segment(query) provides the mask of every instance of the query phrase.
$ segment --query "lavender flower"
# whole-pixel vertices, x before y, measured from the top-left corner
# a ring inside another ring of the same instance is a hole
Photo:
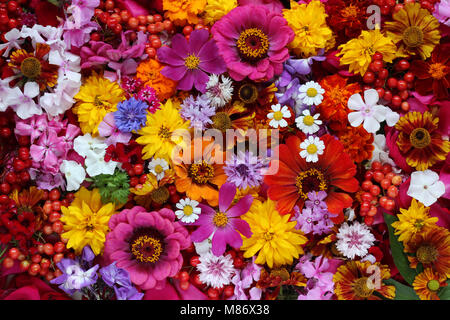
[[[255,187],[260,185],[262,181],[263,177],[263,171],[267,165],[266,161],[264,161],[255,156],[251,152],[247,151],[245,153],[239,152],[237,156],[234,153],[231,160],[225,162],[227,166],[223,167],[225,172],[228,177],[227,181],[232,183],[236,185],[236,187],[244,189],[248,187]]]
[[[85,271],[81,266],[76,260],[68,259],[63,259],[57,263],[58,268],[62,271],[62,275],[50,281],[50,283],[55,284],[59,284],[59,288],[65,292],[70,295],[83,288],[90,286],[96,282],[98,278],[97,271],[100,265],[95,265],[95,266]]]
[[[132,132],[133,130],[138,131],[141,127],[145,125],[148,105],[145,102],[132,98],[118,103],[117,107],[117,111],[114,112],[114,117],[116,125],[120,131],[125,132]]]
[[[180,113],[181,117],[185,120],[190,120],[190,126],[197,129],[202,130],[209,124],[213,123],[211,119],[212,116],[216,114],[215,109],[212,105],[211,107],[210,101],[206,95],[202,95],[195,98],[191,95],[182,102]]]
[[[126,288],[132,287],[131,281],[129,275],[127,271],[116,266],[116,262],[113,262],[113,263],[107,266],[100,269],[99,271],[100,275],[101,273],[102,279],[108,286],[112,287],[116,284],[117,284],[123,287],[128,287]]]
[[[115,290],[117,300],[140,300],[144,297],[144,293],[139,292],[135,287],[131,286],[132,287],[122,287],[120,288],[114,287],[114,292]]]

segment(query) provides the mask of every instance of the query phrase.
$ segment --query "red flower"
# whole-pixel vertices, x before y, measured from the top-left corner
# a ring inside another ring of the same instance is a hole
[[[110,145],[106,150],[104,161],[108,162],[111,160],[116,161],[122,163],[122,168],[127,171],[131,169],[135,164],[142,164],[145,162],[142,158],[142,152],[143,146],[138,144],[135,140],[131,140],[128,144],[118,143],[114,146],[115,145]]]
[[[278,163],[279,169],[276,175],[271,175],[265,176],[265,182],[269,187],[267,192],[270,199],[277,201],[277,210],[283,214],[290,213],[296,204],[301,209],[307,197],[307,193],[313,191],[326,191],[328,195],[325,200],[328,206],[329,211],[339,215],[332,220],[336,223],[343,222],[343,209],[351,206],[353,201],[351,197],[347,194],[342,192],[338,192],[338,189],[348,192],[356,192],[359,186],[358,181],[353,177],[356,173],[356,167],[348,155],[344,152],[342,143],[328,134],[321,137],[325,145],[325,149],[323,154],[319,156],[318,162],[314,163],[305,161],[300,155],[300,147],[301,139],[296,136],[291,136],[286,140],[286,144],[279,145],[279,160],[271,160]]]
[[[448,92],[448,88],[450,88],[450,62],[448,53],[450,49],[450,44],[446,44],[438,46],[435,48],[429,61],[416,60],[412,62],[410,71],[417,77],[415,84],[416,91],[421,95],[425,95],[432,92],[438,100],[443,100],[448,99],[449,95]]]
[[[0,293],[1,300],[72,300],[65,293],[58,291],[54,289],[38,278],[23,274],[16,276],[10,285],[8,289]]]

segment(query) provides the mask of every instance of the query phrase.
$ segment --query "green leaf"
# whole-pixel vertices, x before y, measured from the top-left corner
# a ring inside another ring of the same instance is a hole
[[[447,280],[447,286],[439,290],[438,295],[441,300],[450,300],[450,280]]]
[[[415,270],[409,267],[409,262],[405,253],[404,252],[404,247],[402,243],[398,241],[398,237],[394,235],[394,228],[392,227],[392,223],[398,220],[397,218],[384,212],[384,218],[388,228],[389,232],[390,246],[394,262],[399,271],[402,276],[411,286],[417,274]]]
[[[384,283],[388,285],[392,285],[396,287],[396,292],[394,300],[420,300],[413,288],[402,284],[399,282],[393,279],[386,279],[388,280],[384,280]]]

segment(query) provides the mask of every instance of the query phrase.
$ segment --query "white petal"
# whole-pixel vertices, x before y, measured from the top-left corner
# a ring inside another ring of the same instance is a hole
[[[364,98],[366,105],[370,106],[374,106],[378,102],[379,98],[378,92],[374,89],[371,89],[364,91]]]
[[[370,133],[375,133],[380,127],[380,126],[379,122],[375,119],[371,117],[365,118],[363,126],[366,131]]]
[[[359,110],[364,106],[364,102],[360,94],[355,94],[351,96],[348,101],[348,107],[353,110]]]
[[[353,112],[348,114],[348,119],[350,123],[353,127],[358,127],[364,121],[364,117],[363,117],[361,112]]]
[[[445,192],[445,186],[443,182],[442,181],[438,181],[433,184],[429,186],[428,185],[428,190],[436,199],[442,196]]]
[[[35,82],[27,82],[24,87],[24,95],[30,98],[34,98],[39,95],[40,90],[39,89],[39,85]]]
[[[389,109],[386,114],[386,121],[388,126],[393,127],[398,121],[400,117],[398,113],[394,112],[393,111]]]

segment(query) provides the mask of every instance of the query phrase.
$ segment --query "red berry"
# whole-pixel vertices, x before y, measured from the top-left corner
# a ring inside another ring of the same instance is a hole
[[[405,80],[399,80],[397,83],[397,89],[400,91],[406,90],[407,88],[407,84]]]
[[[62,253],[65,249],[65,244],[62,242],[56,242],[53,246],[55,252],[58,253]]]
[[[367,84],[373,83],[375,80],[375,74],[373,72],[369,71],[367,71],[363,77],[363,82]]]
[[[385,208],[386,204],[387,200],[388,202],[388,198],[389,197],[383,196],[379,198],[379,203],[381,207]]]
[[[388,73],[389,73],[387,69],[383,68],[385,69],[381,69],[378,73],[378,78],[384,80],[388,77]]]
[[[371,169],[374,170],[380,170],[382,169],[382,165],[380,161],[373,161],[371,165]]]
[[[143,174],[144,170],[144,166],[141,164],[135,164],[134,167],[134,171],[136,175],[140,175]]]
[[[392,105],[396,107],[399,107],[401,105],[402,101],[401,97],[397,96],[399,95],[394,95],[396,96],[393,96],[392,101]]]
[[[372,57],[372,58],[374,61],[376,60],[380,60],[380,62],[383,58],[383,57],[382,53],[378,52],[375,52],[373,56]]]
[[[386,202],[385,206],[384,208],[389,211],[393,210],[395,207],[395,201],[391,199],[388,199]]]
[[[407,101],[403,101],[401,105],[401,109],[406,112],[408,112],[410,109],[410,105]]]
[[[371,71],[376,72],[378,72],[382,70],[384,65],[382,60],[374,60],[374,61],[370,63],[369,67]]]
[[[398,65],[399,70],[404,71],[409,69],[410,68],[410,64],[407,59],[403,59],[401,60],[397,63],[397,67]]]
[[[381,182],[384,178],[384,174],[380,171],[378,171],[378,170],[374,172],[374,180],[377,182]]]
[[[242,258],[238,257],[234,258],[234,259],[233,263],[235,267],[236,268],[242,268],[244,264],[244,262]]]
[[[392,180],[392,184],[396,186],[399,186],[402,182],[402,177],[398,175],[397,175],[393,177]]]
[[[413,73],[411,72],[407,72],[403,77],[403,78],[405,81],[410,83],[414,81],[414,77],[415,77]]]
[[[59,190],[57,189],[52,189],[49,194],[49,199],[53,201],[59,200],[61,195]]]
[[[27,260],[23,260],[23,262],[22,260],[19,266],[21,271],[23,272],[27,271],[30,267],[31,263]]]
[[[52,244],[50,243],[46,243],[44,246],[44,253],[49,256],[53,255],[54,253],[54,249]]]
[[[374,220],[375,219],[371,216],[366,216],[364,219],[365,224],[370,226],[371,225],[373,224]]]
[[[34,255],[33,255],[31,259],[33,263],[40,263],[41,259],[42,261],[42,256],[40,254],[36,254]]]
[[[64,254],[62,253],[58,253],[54,255],[53,258],[52,257],[54,263],[58,263],[59,262],[64,258]]]
[[[187,25],[187,26],[184,27],[182,33],[183,31],[183,33],[185,36],[190,35],[190,34],[193,30],[192,26]]]
[[[156,14],[152,17],[154,17],[154,21],[157,22],[162,22],[163,19],[161,15],[160,14]]]
[[[181,271],[179,274],[179,277],[180,281],[189,281],[189,273],[185,271]]]
[[[365,180],[371,180],[373,177],[373,171],[370,171],[370,170],[366,172],[365,175]]]
[[[371,181],[367,180],[365,180],[361,185],[362,190],[367,191],[369,191],[371,186],[373,185]]]
[[[392,166],[390,164],[386,163],[382,165],[382,170],[384,174],[386,174],[392,172]]]
[[[5,183],[0,184],[0,192],[4,194],[9,194],[11,190],[11,186],[8,183],[4,182]]]
[[[190,284],[190,282],[188,281],[180,281],[180,285],[179,283],[181,289],[183,290],[187,290],[189,288]]]
[[[386,90],[384,95],[383,98],[385,100],[388,102],[390,102],[391,101],[393,96],[391,91],[387,90]]]
[[[137,28],[139,24],[139,22],[137,18],[133,17],[132,17],[130,18],[129,18],[128,22],[128,26],[132,29],[137,29]]]
[[[381,190],[379,186],[377,185],[373,185],[370,190],[370,194],[374,196],[378,196],[380,194]]]
[[[369,202],[373,200],[373,198],[372,194],[368,192],[364,192],[361,196],[361,200],[364,202]],[[371,188],[374,186],[369,187]]]
[[[387,195],[392,198],[398,197],[397,196],[399,192],[397,187],[392,185],[388,188],[387,193]]]
[[[61,221],[57,221],[53,223],[52,226],[53,231],[59,234],[63,232],[64,225],[63,224]]]
[[[30,275],[34,276],[38,274],[41,270],[41,268],[39,264],[37,263],[32,263],[28,271]]]
[[[224,287],[224,292],[223,290],[225,297],[230,297],[234,295],[234,286],[232,285],[228,285]]]
[[[18,258],[20,254],[20,253],[19,249],[15,248],[10,248],[8,252],[8,256],[12,259],[14,260],[18,259]]]
[[[3,260],[3,264],[2,264],[4,268],[9,269],[13,267],[14,265],[14,260],[12,258],[8,257],[7,257]]]
[[[200,263],[199,256],[195,255],[196,256],[192,256],[190,260],[190,265],[194,267],[195,267]]]
[[[367,216],[372,217],[376,215],[377,211],[377,207],[373,206],[371,206],[369,211],[367,212]]]
[[[52,210],[56,211],[60,211],[61,209],[61,202],[59,201],[53,201],[52,204]]]
[[[49,216],[48,220],[52,223],[58,221],[60,219],[61,215],[59,212],[52,212]]]
[[[391,181],[388,179],[387,178],[383,179],[380,183],[381,187],[385,190],[391,185]]]
[[[383,97],[385,92],[384,87],[383,89],[380,85],[380,87],[376,88],[376,90],[378,94],[379,97]],[[376,79],[379,80],[381,79]]]
[[[397,79],[392,77],[388,79],[387,83],[388,87],[392,88],[396,88],[397,86],[398,81],[397,80]]]
[[[41,267],[41,268],[46,269],[48,269],[50,267],[51,263],[49,259],[45,258],[43,258],[40,263]]]
[[[15,184],[17,181],[17,177],[15,173],[13,172],[8,172],[5,177],[5,180],[10,184]]]
[[[219,298],[219,293],[217,289],[213,288],[209,288],[207,292],[208,293],[208,297],[211,299],[215,300]]]

